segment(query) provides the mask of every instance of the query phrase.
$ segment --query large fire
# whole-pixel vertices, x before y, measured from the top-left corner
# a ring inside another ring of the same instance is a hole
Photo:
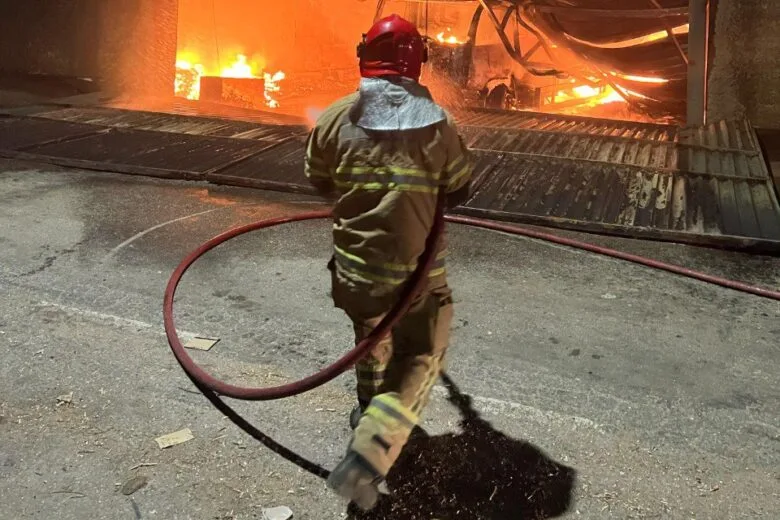
[[[591,85],[576,85],[576,80],[572,80],[572,84],[568,87],[556,89],[543,100],[548,109],[570,113],[578,113],[584,109],[604,105],[616,103],[626,103],[628,98],[646,98],[643,94],[621,87],[614,87],[609,84],[596,82],[594,78],[588,78],[595,83]],[[618,77],[644,83],[666,83],[668,79],[645,76],[624,76],[613,73],[612,75]]]
[[[558,87],[552,90],[546,97],[543,102],[550,109],[576,113],[584,109],[602,105],[617,103],[626,103],[628,98],[647,98],[643,94],[630,90],[622,86],[615,86],[609,82],[590,76],[588,80],[591,84],[579,85],[576,79],[571,79],[570,84],[565,87]],[[611,71],[610,76],[640,83],[657,84],[664,84],[670,81],[664,78],[649,76],[625,75]]]
[[[176,61],[175,95],[192,100],[200,100],[200,78],[204,76],[219,76],[225,78],[262,78],[264,82],[264,105],[273,109],[279,106],[278,100],[274,99],[273,94],[281,90],[279,83],[285,78],[284,72],[280,71],[272,74],[264,71],[258,71],[259,67],[255,63],[250,63],[246,55],[238,54],[232,63],[218,71],[214,69],[208,69],[195,57],[180,55]]]

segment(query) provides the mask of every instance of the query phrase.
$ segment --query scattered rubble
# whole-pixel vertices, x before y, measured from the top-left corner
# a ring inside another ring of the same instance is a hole
[[[289,520],[293,518],[293,513],[291,509],[285,506],[279,506],[273,508],[263,509],[262,514],[262,520]]]
[[[159,437],[155,439],[160,449],[163,449],[177,445],[188,441],[194,439],[194,437],[190,429],[187,428],[182,430]]]
[[[128,496],[131,495],[144,487],[148,484],[148,478],[144,476],[137,476],[128,480],[122,485],[120,489],[121,493]]]

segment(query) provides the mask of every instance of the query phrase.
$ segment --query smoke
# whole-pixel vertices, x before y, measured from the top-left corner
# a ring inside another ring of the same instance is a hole
[[[305,110],[305,117],[307,126],[310,130],[313,128],[318,118],[321,116],[325,109],[320,107],[307,107]]]
[[[449,77],[439,70],[437,70],[430,66],[425,66],[420,80],[430,91],[435,101],[439,104],[448,108],[456,109],[463,108],[467,105],[463,90]]]

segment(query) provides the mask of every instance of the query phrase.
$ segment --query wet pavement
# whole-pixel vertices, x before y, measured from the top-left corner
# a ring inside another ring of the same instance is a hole
[[[599,518],[772,519],[780,517],[780,304],[635,265],[522,238],[452,226],[450,272],[457,310],[449,369],[455,388],[437,387],[423,425],[428,434],[413,439],[389,484],[395,496],[366,518],[429,519]],[[0,162],[0,314],[0,489],[4,517],[21,518],[262,518],[263,507],[289,506],[297,519],[347,518],[347,506],[328,493],[321,481],[253,441],[220,416],[191,385],[170,354],[162,329],[162,293],[171,271],[190,249],[233,225],[325,206],[310,197]],[[329,229],[327,222],[306,222],[243,236],[209,253],[186,274],[176,304],[178,325],[186,337],[197,334],[221,339],[210,351],[193,354],[207,369],[233,382],[263,386],[303,377],[333,360],[351,344],[350,324],[330,303],[328,292]],[[268,434],[314,463],[333,468],[346,445],[354,382],[348,374],[321,389],[277,403],[231,403]],[[780,287],[780,259],[674,245],[556,232],[770,287]],[[189,427],[193,440],[161,450],[154,438]]]

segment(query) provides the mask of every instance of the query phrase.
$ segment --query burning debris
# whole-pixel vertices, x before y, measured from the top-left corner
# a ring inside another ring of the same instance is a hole
[[[197,100],[200,96],[200,78],[205,74],[205,70],[203,66],[199,64],[193,64],[185,60],[177,60],[176,64],[175,95],[181,97],[192,100]]]
[[[681,117],[684,112],[688,69],[687,45],[690,28],[688,22],[688,0],[624,0],[605,10],[604,3],[597,0],[569,0],[565,2],[514,1],[511,11],[522,26],[539,37],[540,44],[557,68],[562,68],[576,77],[577,69],[588,70],[604,85],[608,86],[634,109],[654,119],[670,116]]]
[[[217,74],[209,73],[203,64],[190,60],[179,58],[176,63],[175,96],[193,100],[206,100],[222,102],[247,108],[278,108],[280,103],[273,96],[281,90],[280,82],[286,78],[284,72],[269,73],[264,71],[256,72],[258,68],[255,63],[250,63],[246,55],[237,54],[235,59],[229,66],[222,68]]]
[[[685,48],[688,34],[687,0],[627,0],[605,7],[603,0],[519,0],[456,2],[379,1],[375,9],[356,8],[349,18],[379,16],[383,9],[401,12],[427,35],[430,59],[424,73],[426,83],[432,86],[438,99],[453,107],[478,106],[508,110],[525,110],[651,121],[679,116],[684,111],[686,92]],[[208,16],[199,23],[199,37],[185,36],[177,57],[175,93],[177,97],[255,109],[278,108],[284,72],[267,72],[263,63],[255,63],[251,54],[222,52],[223,64],[217,66],[220,42],[232,49],[257,48],[294,74],[295,82],[284,82],[284,109],[288,114],[303,115],[307,107],[330,102],[354,89],[352,42],[347,38],[317,33],[321,28],[300,27],[300,33],[326,43],[319,53],[298,53],[277,44],[284,39],[285,31],[269,26],[262,31],[234,31],[227,37],[217,32]],[[215,34],[215,49],[209,49],[201,36],[211,29]],[[234,26],[240,16],[232,14]],[[224,67],[226,55],[231,63]]]
[[[432,28],[430,40],[432,63],[437,75],[445,74],[465,92],[478,92],[480,103],[489,108],[593,115],[641,120],[655,120],[678,117],[684,112],[687,72],[687,57],[685,50],[689,29],[687,17],[687,0],[628,0],[607,5],[601,0],[506,0],[502,2],[479,1],[471,3],[407,7],[419,27]]]

